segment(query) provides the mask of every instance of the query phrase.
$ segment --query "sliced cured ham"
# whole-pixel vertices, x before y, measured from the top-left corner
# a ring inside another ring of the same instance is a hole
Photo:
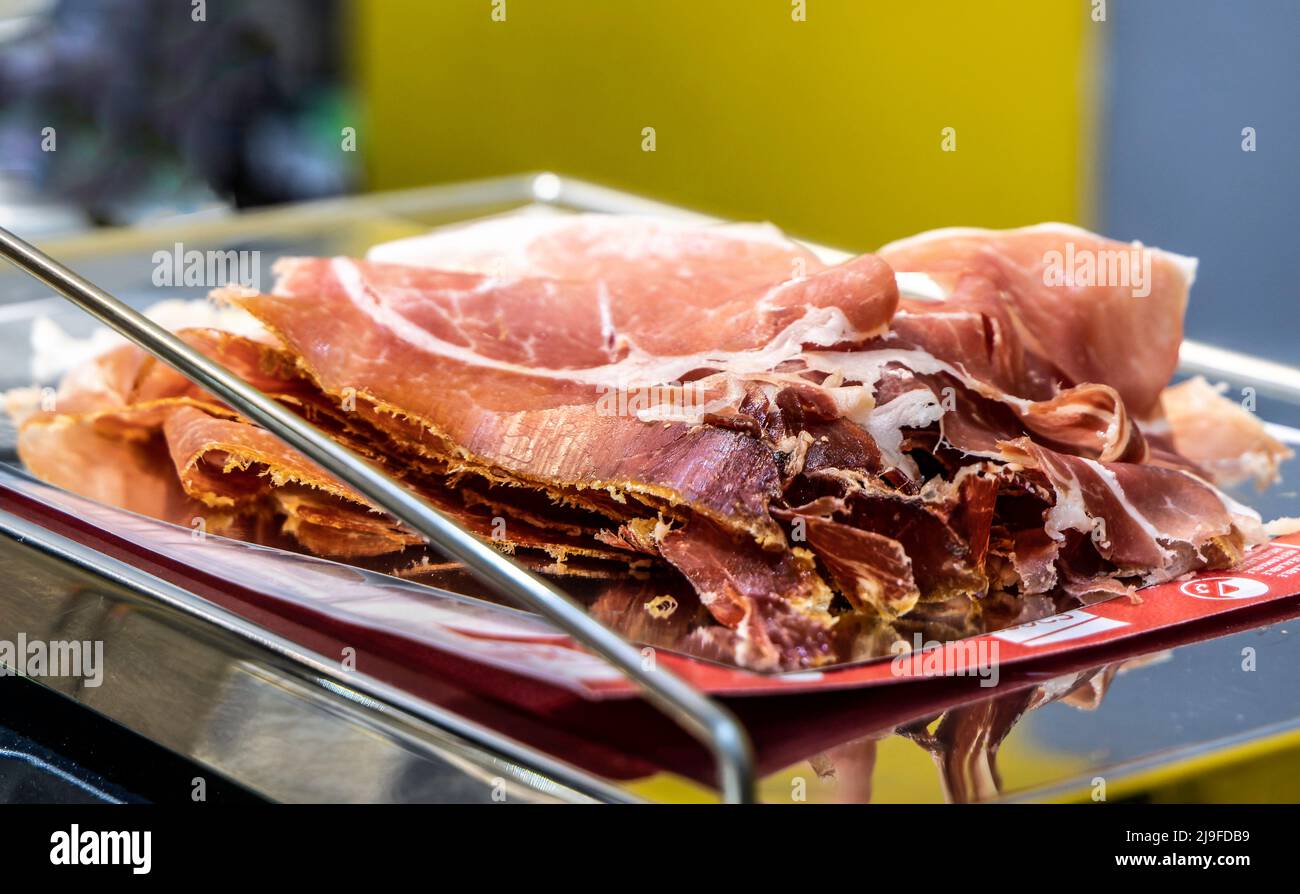
[[[1228,485],[1251,479],[1261,489],[1277,478],[1280,463],[1294,456],[1292,450],[1269,434],[1258,417],[1201,378],[1196,377],[1162,391],[1161,402],[1173,448],[1180,454],[1203,468],[1217,481]]]
[[[1211,484],[1245,472],[1268,481],[1287,454],[1251,416],[1195,381],[1169,389],[1194,262],[1054,224],[1011,231],[938,231],[832,266],[767,225],[699,226],[636,218],[552,216],[498,218],[375,248],[368,258],[283,258],[271,294],[224,288],[215,297],[249,313],[265,331],[184,330],[181,336],[388,473],[473,533],[538,570],[604,582],[591,610],[632,634],[759,670],[811,667],[869,656],[916,631],[943,638],[1042,616],[1057,606],[1108,598],[1203,567],[1225,567],[1265,536],[1257,517]],[[183,524],[195,516],[213,520],[208,530],[359,562],[416,578],[445,568],[408,530],[268,433],[132,347],[119,347],[68,373],[52,408],[23,405],[19,453],[38,476],[97,498]],[[899,297],[895,272],[925,276],[935,287],[928,300]],[[1116,280],[1120,257],[1135,265]]]
[[[200,517],[209,533],[224,533],[242,518],[240,531],[259,530],[258,541],[280,545],[295,540],[316,554],[356,558],[396,552],[422,542],[366,505],[361,498],[272,435],[244,421],[170,369],[157,364],[132,346],[123,346],[92,362],[103,381],[85,394],[77,383],[94,379],[80,368],[67,377],[52,410],[27,412],[18,450],[30,469],[43,478],[97,499],[187,526]],[[503,549],[537,549],[560,561],[572,555],[628,562],[629,556],[592,540],[607,522],[571,509],[550,508],[556,532],[538,528],[536,508],[515,512],[511,494],[494,493],[491,487],[450,492],[441,477],[447,470],[401,454],[401,447],[355,414],[348,415],[307,384],[280,349],[235,335],[204,330],[182,330],[180,337],[234,370],[363,455],[388,465],[437,507]],[[94,456],[107,455],[107,463],[94,464]],[[267,524],[274,516],[282,519],[275,527]]]
[[[1142,464],[1110,463],[1049,451],[1024,440],[1006,445],[1009,455],[1023,451],[1022,464],[1041,471],[1050,482],[1056,497],[1045,518],[1045,532],[1054,540],[1063,541],[1067,532],[1075,531],[1089,538],[1098,555],[1115,566],[1122,576],[1139,576],[1143,584],[1160,583],[1209,564],[1219,568],[1239,560],[1245,546],[1260,540],[1259,517],[1236,505],[1205,482],[1186,472]]]
[[[504,277],[541,277],[577,281],[688,280],[711,283],[714,291],[734,293],[748,287],[766,286],[822,270],[825,266],[814,253],[790,239],[771,224],[722,224],[707,226],[649,217],[590,214],[515,214],[444,228],[432,233],[375,246],[366,255],[371,261]]]
[[[423,426],[430,453],[484,470],[487,475],[547,486],[628,494],[658,509],[688,505],[724,526],[744,530],[771,545],[781,540],[765,509],[777,492],[777,473],[771,452],[752,439],[724,429],[678,422],[650,423],[626,413],[602,413],[599,404],[609,393],[657,387],[706,368],[765,370],[798,355],[804,343],[829,344],[863,339],[879,332],[892,314],[898,295],[889,270],[872,257],[723,300],[688,285],[680,291],[628,280],[624,286],[527,278],[500,282],[480,276],[336,259],[294,259],[278,266],[282,278],[271,296],[231,290],[222,295],[250,312],[281,337],[322,391],[336,397],[351,393],[380,411]]]
[[[691,583],[705,608],[730,631],[713,633],[712,638],[728,644],[720,649],[742,665],[762,670],[821,665],[834,658],[833,619],[829,611],[833,592],[818,572],[812,555],[806,550],[764,551],[751,541],[731,536],[710,523],[694,521],[684,530],[668,532],[659,543],[660,553]]]
[[[1130,411],[1142,419],[1154,410],[1176,367],[1184,312],[1196,269],[1195,260],[1135,243],[1120,243],[1065,224],[1044,224],[1015,230],[948,229],[926,233],[886,245],[878,253],[894,270],[927,273],[950,291],[959,306],[988,299],[982,294],[994,289],[1015,332],[1038,363],[1056,367],[1064,384],[1098,383],[1111,386],[1122,396]],[[999,336],[1012,339],[1014,332],[1003,326]]]

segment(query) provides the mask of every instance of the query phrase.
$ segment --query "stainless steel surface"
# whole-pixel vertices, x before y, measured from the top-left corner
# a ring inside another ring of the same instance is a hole
[[[1201,375],[1211,379],[1230,379],[1244,386],[1252,387],[1261,393],[1290,400],[1300,399],[1300,368],[1186,339],[1180,349],[1180,372],[1190,375]]]
[[[428,800],[438,796],[437,784],[460,779],[453,801],[490,792],[493,785],[508,787],[515,799],[628,801],[618,788],[362,673],[268,632],[249,621],[155,577],[0,510],[0,569],[9,585],[0,589],[0,639],[21,630],[29,641],[99,640],[104,643],[105,671],[100,687],[88,687],[78,678],[42,677],[44,684],[274,799],[298,801]],[[460,777],[467,775],[480,781],[467,789]]]
[[[809,802],[1065,801],[1090,802],[1099,790],[1107,800],[1168,799],[1183,791],[1186,800],[1300,801],[1300,706],[1293,689],[1300,662],[1300,639],[1294,618],[1083,672],[1041,678],[1026,690],[1002,685],[963,706],[910,719],[899,727],[892,722],[765,777],[759,789],[765,800],[790,801],[792,783],[802,780],[802,793]],[[933,733],[944,723],[966,726],[967,734],[945,742],[946,748],[917,741],[919,732]]]
[[[641,652],[591,617],[577,602],[463,529],[382,472],[121,301],[7,230],[0,229],[0,255],[49,286],[113,329],[174,368],[312,460],[469,569],[505,597],[531,608],[611,663],[645,690],[648,697],[709,749],[717,761],[720,791],[728,802],[746,802],[754,800],[753,753],[747,734],[731,713],[665,669],[644,670]]]

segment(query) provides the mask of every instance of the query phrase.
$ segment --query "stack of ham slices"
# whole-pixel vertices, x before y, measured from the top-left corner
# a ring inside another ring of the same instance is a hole
[[[271,294],[223,287],[213,297],[255,317],[263,331],[180,330],[181,337],[388,472],[474,533],[544,573],[640,581],[648,600],[627,602],[629,612],[673,613],[686,592],[711,619],[691,632],[699,650],[760,670],[814,667],[865,653],[862,640],[912,618],[1066,599],[1081,604],[1233,561],[1265,536],[1258,517],[1216,487],[1247,474],[1267,483],[1287,453],[1251,415],[1198,379],[1170,389],[1195,262],[1150,248],[1145,295],[1125,286],[1055,284],[1048,258],[1137,250],[1061,224],[1006,231],[950,230],[924,234],[831,267],[769,225],[699,226],[636,218],[578,215],[491,219],[376,248],[368,258],[282,258]],[[307,460],[141,350],[125,344],[68,373],[52,406],[21,409],[20,456],[34,474],[78,493],[205,531],[418,574],[438,561],[414,534]],[[895,273],[922,274],[936,293],[924,301],[900,296]]]

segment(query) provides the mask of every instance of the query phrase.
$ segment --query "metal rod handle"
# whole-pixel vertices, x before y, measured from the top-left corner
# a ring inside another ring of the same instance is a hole
[[[644,689],[650,701],[708,748],[717,763],[719,789],[726,802],[749,802],[755,798],[752,748],[747,733],[732,713],[666,669],[644,670],[639,650],[588,615],[582,607],[558,589],[485,544],[380,471],[226,369],[195,350],[118,299],[1,227],[0,252],[12,264],[43,282],[117,332],[167,364],[291,446],[464,565],[501,595],[514,599],[542,615],[610,663]]]

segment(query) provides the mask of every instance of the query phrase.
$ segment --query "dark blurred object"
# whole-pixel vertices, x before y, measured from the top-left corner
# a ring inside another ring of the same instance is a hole
[[[52,3],[0,0],[0,25],[8,12],[11,28],[0,31],[0,182],[45,202],[55,200],[81,207],[97,223],[124,223],[155,215],[200,210],[228,202],[240,207],[320,197],[347,191],[357,179],[355,155],[342,149],[341,129],[348,121],[341,46],[341,3],[336,0],[171,0],[58,0]]]
[[[204,778],[207,803],[253,803],[261,800],[239,786],[31,680],[16,676],[0,676],[0,805],[17,803],[68,804],[111,803],[192,803],[193,779],[201,774]]]

